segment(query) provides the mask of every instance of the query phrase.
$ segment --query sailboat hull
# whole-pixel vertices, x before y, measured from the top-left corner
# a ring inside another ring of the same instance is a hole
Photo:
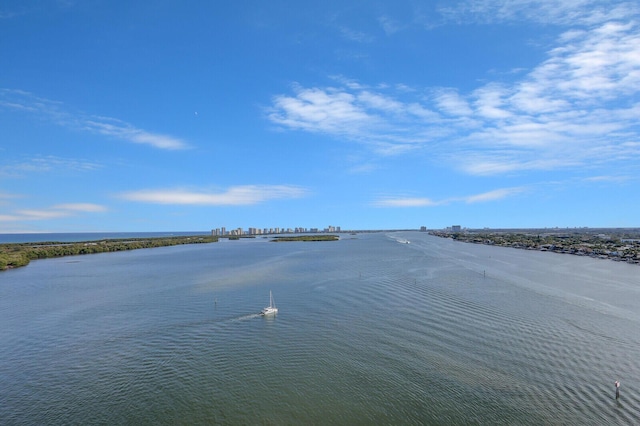
[[[271,290],[270,292],[270,302],[269,306],[264,308],[261,312],[261,315],[265,316],[269,315],[273,315],[277,314],[278,310],[275,305],[272,294]]]
[[[261,315],[265,316],[278,314],[277,313],[278,311],[278,309],[274,307],[266,307],[261,311]]]

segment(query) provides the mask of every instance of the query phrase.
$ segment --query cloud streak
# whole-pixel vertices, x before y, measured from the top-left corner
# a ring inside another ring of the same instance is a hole
[[[382,197],[372,203],[374,207],[402,208],[433,207],[447,205],[455,203],[462,203],[471,204],[498,201],[517,195],[527,190],[522,187],[512,187],[510,188],[502,188],[478,194],[462,197],[452,197],[436,201],[425,197]]]
[[[28,92],[12,89],[0,89],[0,107],[11,110],[31,113],[47,119],[58,126],[100,135],[133,143],[146,145],[163,150],[180,150],[189,148],[188,144],[181,139],[168,135],[151,132],[136,127],[124,121],[109,117],[88,115],[81,113],[74,113],[70,111],[60,102],[38,97]]]
[[[397,207],[401,208],[410,207],[425,207],[436,206],[442,204],[441,202],[436,202],[428,198],[421,198],[417,197],[413,198],[402,198],[386,197],[375,201],[373,204],[376,207]]]
[[[73,203],[69,204],[62,204],[56,205],[43,209],[26,209],[16,210],[8,214],[0,215],[0,222],[11,222],[34,221],[57,219],[74,216],[76,216],[81,213],[99,213],[106,212],[107,208],[101,205],[89,203]]]
[[[3,165],[0,165],[0,177],[20,178],[28,174],[35,173],[48,173],[61,170],[82,172],[98,170],[102,167],[100,164],[86,160],[65,158],[56,156],[40,156],[26,160]]]
[[[220,206],[239,206],[260,204],[271,200],[300,198],[307,194],[307,190],[298,186],[286,185],[248,185],[244,186],[233,186],[222,192],[198,191],[179,189],[141,190],[122,193],[118,197],[130,201],[156,204],[179,205]]]
[[[439,8],[439,12],[445,22],[453,22],[461,24],[489,24],[519,22],[533,22],[545,25],[592,25],[615,19],[625,19],[638,13],[638,5],[633,2],[621,2],[614,4],[608,0],[467,0],[451,2],[445,6]]]

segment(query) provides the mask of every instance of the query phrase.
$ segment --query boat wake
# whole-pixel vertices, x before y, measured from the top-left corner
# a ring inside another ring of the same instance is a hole
[[[259,313],[253,313],[255,314],[250,314],[237,317],[232,319],[231,321],[243,321],[261,317],[263,316]]]
[[[406,239],[397,237],[395,236],[389,236],[389,238],[390,238],[401,244],[410,244],[410,241]]]

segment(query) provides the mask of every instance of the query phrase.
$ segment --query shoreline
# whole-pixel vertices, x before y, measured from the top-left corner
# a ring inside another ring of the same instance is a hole
[[[53,241],[18,243],[6,243],[0,244],[0,272],[28,265],[32,260],[90,254],[132,250],[148,248],[165,247],[178,245],[211,243],[219,241],[217,237],[203,234],[199,235],[163,237],[137,238],[106,239],[72,242],[61,242]]]
[[[237,240],[247,238],[255,238],[255,236],[215,236],[204,234],[200,235],[122,238],[110,239],[106,238],[94,240],[66,242],[62,241],[25,242],[21,243],[0,243],[0,272],[26,266],[33,260],[61,257],[134,250],[138,249],[164,247],[188,244],[216,243],[221,239]],[[307,235],[303,236],[277,236],[271,240],[272,242],[313,241],[334,241],[340,238],[335,235]]]
[[[461,232],[443,231],[432,231],[428,234],[442,238],[449,238],[461,242],[514,248],[527,250],[548,251],[556,253],[591,257],[640,265],[640,234],[614,233],[565,232],[563,231],[551,232],[547,230],[513,231],[466,230]]]

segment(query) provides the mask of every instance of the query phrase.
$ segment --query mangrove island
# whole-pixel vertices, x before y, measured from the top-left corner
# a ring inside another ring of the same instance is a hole
[[[0,271],[28,265],[31,260],[67,256],[131,250],[138,249],[171,246],[186,244],[210,243],[218,241],[218,237],[209,235],[195,236],[190,236],[161,237],[147,238],[109,239],[94,241],[72,242],[47,242],[13,243],[0,244]]]

